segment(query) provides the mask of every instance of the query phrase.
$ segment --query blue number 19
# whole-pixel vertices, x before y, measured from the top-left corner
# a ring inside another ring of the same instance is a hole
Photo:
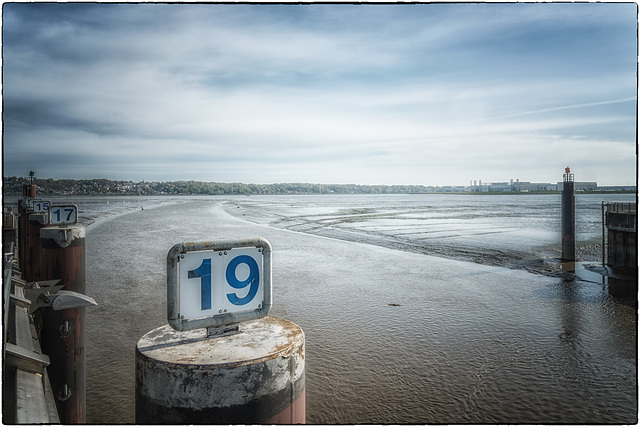
[[[228,265],[226,271],[226,280],[230,286],[236,289],[241,289],[250,286],[247,295],[241,298],[234,293],[227,294],[228,300],[235,305],[244,305],[250,302],[255,296],[259,287],[260,277],[258,265],[253,257],[246,255],[241,255],[232,259]],[[212,302],[211,289],[211,275],[212,267],[210,258],[203,260],[199,267],[193,270],[188,270],[188,278],[200,278],[201,290],[201,310],[206,310],[211,309]],[[238,280],[236,274],[236,270],[239,264],[247,264],[250,271],[249,276],[244,280]]]
[[[249,303],[256,295],[259,285],[260,277],[257,262],[251,256],[245,255],[240,255],[232,260],[228,265],[226,271],[226,280],[234,289],[241,289],[250,285],[249,291],[245,297],[240,298],[235,294],[227,294],[227,297],[232,304],[237,305],[243,305]],[[238,265],[243,263],[249,265],[250,272],[249,276],[243,281],[238,280],[236,276],[236,269]]]
[[[211,259],[204,259],[201,264],[197,269],[188,271],[188,278],[194,278],[201,277],[201,310],[206,310],[211,308]]]

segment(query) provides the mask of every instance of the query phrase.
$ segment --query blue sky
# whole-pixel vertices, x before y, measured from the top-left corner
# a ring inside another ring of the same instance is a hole
[[[100,178],[155,181],[188,180],[258,183],[294,182],[383,184],[466,185],[472,180],[554,182],[561,180],[565,165],[571,167],[578,181],[596,181],[601,185],[636,183],[637,13],[636,3],[462,3],[391,5],[372,4],[242,5],[202,4],[74,4],[4,3],[3,12],[4,176],[26,176],[31,169],[41,178]]]

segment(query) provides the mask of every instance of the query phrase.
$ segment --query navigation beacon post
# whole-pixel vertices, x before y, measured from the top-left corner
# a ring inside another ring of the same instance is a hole
[[[305,422],[305,338],[301,328],[290,321],[267,316],[271,306],[271,246],[264,238],[237,241],[185,243],[175,245],[167,255],[167,311],[169,324],[150,331],[139,340],[136,347],[136,382],[135,423],[140,424],[293,424]]]
[[[563,178],[562,205],[562,261],[575,262],[575,207],[574,184],[574,174],[570,172],[570,168],[566,166]]]

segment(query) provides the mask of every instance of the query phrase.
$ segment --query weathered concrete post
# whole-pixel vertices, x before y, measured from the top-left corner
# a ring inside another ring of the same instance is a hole
[[[574,175],[570,171],[570,167],[566,167],[563,177],[562,206],[562,260],[567,261],[575,261],[575,206],[574,183]]]
[[[166,325],[149,332],[139,340],[136,349],[136,389],[135,424],[296,424],[305,422],[305,346],[304,333],[299,326],[289,321],[272,317],[265,317],[257,320],[240,323],[236,334],[207,337],[207,330],[177,331]]]
[[[292,424],[305,422],[305,338],[301,327],[289,321],[267,316],[271,306],[271,246],[265,239],[257,238],[237,241],[181,243],[174,246],[167,255],[167,316],[169,324],[149,332],[139,340],[136,349],[136,399],[135,422],[140,424]]]
[[[67,424],[86,423],[85,407],[86,391],[84,332],[85,326],[85,307],[78,307],[59,310],[44,309],[42,313],[43,324],[41,343],[43,352],[49,356],[51,362],[50,377],[53,392],[56,398],[56,404],[61,422]],[[80,225],[44,227],[40,230],[41,266],[41,280],[61,279],[63,290],[85,294],[85,228]]]

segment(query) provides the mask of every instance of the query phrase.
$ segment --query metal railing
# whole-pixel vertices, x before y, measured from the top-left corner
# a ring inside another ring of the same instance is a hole
[[[31,301],[25,297],[25,288],[27,284],[22,279],[13,252],[13,244],[4,255],[3,266],[4,325],[3,360],[3,422],[9,424],[59,424],[60,422],[48,375],[49,357],[42,353],[31,315]]]
[[[611,230],[633,232],[637,231],[637,219],[636,204],[632,202],[607,202],[604,206],[604,218],[607,229]]]
[[[635,202],[605,202],[607,212],[628,213],[635,213],[637,210],[637,206]]]

